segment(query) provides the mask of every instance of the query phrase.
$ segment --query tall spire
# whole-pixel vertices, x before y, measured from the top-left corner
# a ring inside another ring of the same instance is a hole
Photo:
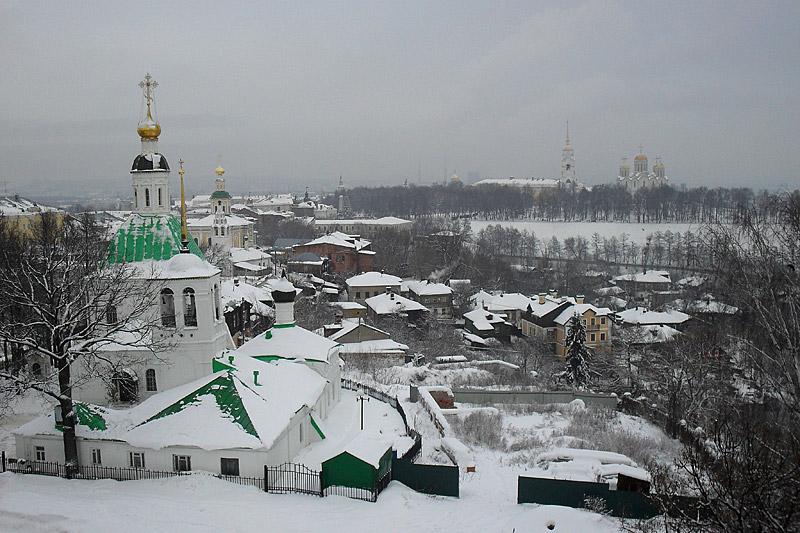
[[[182,159],[179,159],[179,166],[180,185],[181,199],[181,253],[189,253],[189,238],[187,222],[186,207],[184,187],[184,178],[185,172]]]
[[[569,122],[567,119],[566,124],[566,139],[565,143],[568,147],[570,145],[569,126]]]

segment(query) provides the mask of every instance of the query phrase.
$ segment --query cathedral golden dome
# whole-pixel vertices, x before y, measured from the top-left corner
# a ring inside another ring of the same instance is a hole
[[[142,139],[157,139],[161,132],[160,126],[152,117],[150,110],[148,105],[148,110],[146,119],[138,125],[137,132]]]
[[[637,161],[645,161],[647,160],[647,156],[643,154],[639,154],[635,156],[634,160]]]
[[[224,175],[225,171],[225,169],[220,165],[219,164],[217,168],[216,166],[215,173],[219,176],[220,176]]]

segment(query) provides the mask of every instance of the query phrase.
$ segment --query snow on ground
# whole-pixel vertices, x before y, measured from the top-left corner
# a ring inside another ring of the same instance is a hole
[[[684,235],[687,231],[698,232],[703,226],[699,224],[679,223],[634,223],[612,222],[555,222],[522,220],[500,221],[473,220],[470,225],[474,234],[490,225],[500,225],[506,228],[515,228],[521,231],[526,230],[534,233],[539,240],[550,240],[554,235],[560,240],[570,237],[582,236],[589,241],[594,233],[606,238],[616,237],[619,239],[623,233],[628,234],[629,241],[642,245],[646,242],[647,237],[659,231],[664,233],[668,230],[674,233],[679,232]]]
[[[581,531],[603,533],[621,531],[616,520],[586,511],[556,506],[518,505],[512,496],[516,489],[516,480],[499,477],[488,471],[470,481],[462,482],[461,498],[432,497],[417,493],[397,482],[392,482],[375,504],[334,496],[322,498],[304,495],[284,495],[266,494],[253,487],[245,487],[202,475],[143,481],[71,480],[34,475],[0,474],[0,531],[49,532],[53,531],[74,532],[114,531],[118,533],[147,531],[236,532],[256,531],[311,532],[442,531],[476,532],[547,531],[547,523],[551,521],[556,525],[552,531],[563,533]],[[499,481],[508,486],[500,493],[485,490]]]

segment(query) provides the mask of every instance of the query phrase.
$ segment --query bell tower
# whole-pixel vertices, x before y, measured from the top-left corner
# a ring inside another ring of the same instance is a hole
[[[143,215],[154,215],[169,214],[170,208],[169,174],[170,170],[167,160],[158,150],[158,139],[162,130],[156,116],[154,93],[158,84],[148,72],[139,85],[143,93],[143,117],[138,124],[137,132],[141,140],[141,153],[134,158],[131,170],[132,182],[134,195],[133,202],[133,212]]]
[[[566,127],[566,134],[565,145],[562,150],[561,167],[561,179],[564,181],[569,180],[572,182],[576,181],[575,159],[574,150],[571,144],[569,133],[569,126],[567,120]]]
[[[228,216],[230,215],[231,203],[231,196],[225,189],[225,180],[224,178],[225,170],[222,166],[218,166],[215,170],[217,177],[215,180],[215,190],[211,195],[210,199],[211,203],[211,209],[213,214],[212,233],[211,241],[212,245],[217,245],[224,250],[229,250],[232,246],[232,238],[228,224]]]

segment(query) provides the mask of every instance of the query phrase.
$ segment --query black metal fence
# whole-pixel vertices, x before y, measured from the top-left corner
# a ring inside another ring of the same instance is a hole
[[[392,479],[400,482],[412,489],[421,493],[455,497],[459,497],[459,471],[457,466],[441,465],[423,465],[400,459],[395,459],[392,464]]]
[[[329,496],[333,495],[344,496],[349,498],[372,502],[376,502],[379,494],[386,488],[393,478],[391,470],[390,470],[379,480],[378,480],[372,488],[368,488],[333,485],[328,486],[323,489],[324,496]]]
[[[263,489],[267,492],[280,494],[291,493],[296,493],[323,496],[322,487],[322,475],[321,471],[313,470],[301,464],[289,463],[285,463],[278,466],[264,466],[264,479],[266,482]]]

